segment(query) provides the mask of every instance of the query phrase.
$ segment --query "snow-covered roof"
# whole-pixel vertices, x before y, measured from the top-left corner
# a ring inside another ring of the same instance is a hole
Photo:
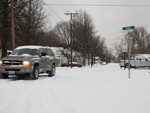
[[[63,49],[64,51],[63,47],[50,47],[50,49],[54,52],[55,56],[63,55],[62,54]]]

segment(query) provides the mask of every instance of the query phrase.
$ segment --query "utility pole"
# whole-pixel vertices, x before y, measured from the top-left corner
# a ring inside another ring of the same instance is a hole
[[[74,16],[78,14],[76,13],[78,12],[72,13],[67,12],[67,13],[64,14],[66,15],[70,15],[70,47],[71,51],[70,49],[71,53],[71,69],[72,67],[72,57],[73,59],[72,52],[72,43],[73,39],[72,32],[73,21],[72,21]]]
[[[14,16],[14,2],[15,1],[11,0],[11,22],[12,28],[11,26],[12,32],[12,49],[15,49],[15,29]]]

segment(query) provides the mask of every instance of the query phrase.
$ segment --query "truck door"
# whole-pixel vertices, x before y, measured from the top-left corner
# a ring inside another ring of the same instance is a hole
[[[135,60],[135,65],[136,67],[140,67],[141,65],[141,58],[137,57]]]
[[[46,66],[47,64],[47,60],[46,56],[47,54],[47,50],[44,48],[40,48],[40,54],[41,58],[40,67],[40,71],[43,71],[41,72],[45,71]]]
[[[146,67],[149,66],[149,63],[147,59],[145,58],[141,58],[141,65],[142,67]]]
[[[48,61],[48,65],[47,65],[50,70],[52,66],[53,61],[54,63],[55,56],[52,50],[50,49],[48,49],[48,58],[49,56]]]

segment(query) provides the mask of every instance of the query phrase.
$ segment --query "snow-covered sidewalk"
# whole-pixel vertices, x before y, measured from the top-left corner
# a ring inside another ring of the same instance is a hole
[[[141,69],[139,70],[135,69],[131,69],[131,79],[128,79],[128,70],[120,69],[119,64],[109,64],[107,65],[94,65],[93,68],[89,67],[85,67],[79,68],[75,67],[71,69],[67,67],[58,67],[56,72],[56,76],[50,78],[46,76],[42,76],[37,80],[16,80],[16,81],[9,79],[3,80],[5,79],[0,79],[0,113],[150,113],[150,75],[149,70]]]

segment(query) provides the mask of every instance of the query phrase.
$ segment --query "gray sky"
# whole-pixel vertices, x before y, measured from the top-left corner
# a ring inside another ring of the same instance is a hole
[[[121,36],[123,31],[122,32],[122,27],[127,26],[134,25],[135,27],[138,26],[143,26],[147,27],[150,32],[150,6],[148,7],[116,7],[92,6],[55,6],[49,5],[50,8],[49,9],[46,5],[45,8],[47,16],[48,14],[49,19],[49,23],[52,27],[56,25],[57,22],[62,21],[62,19],[65,20],[65,21],[70,19],[70,17],[65,15],[65,14],[67,11],[71,12],[75,12],[75,10],[81,10],[79,9],[85,10],[87,11],[89,15],[91,15],[94,24],[96,28],[97,34],[103,37],[105,37],[106,41],[107,44],[110,45],[118,40]],[[45,0],[43,1],[47,4],[103,4],[120,5],[150,5],[150,0]],[[49,10],[52,9],[53,11]],[[55,14],[53,12],[54,10]],[[56,15],[57,13],[57,17]]]

